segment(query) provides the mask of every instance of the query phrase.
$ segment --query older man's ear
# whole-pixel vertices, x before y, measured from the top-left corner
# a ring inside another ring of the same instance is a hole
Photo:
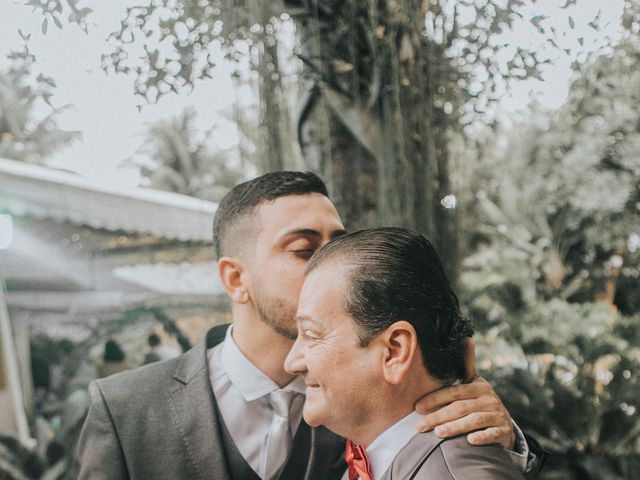
[[[421,361],[420,354],[417,344],[417,335],[415,330],[409,322],[405,321],[397,321],[389,327],[379,336],[378,340],[382,343],[383,351],[383,372],[385,380],[390,384],[396,385],[403,382],[413,367],[416,360]]]

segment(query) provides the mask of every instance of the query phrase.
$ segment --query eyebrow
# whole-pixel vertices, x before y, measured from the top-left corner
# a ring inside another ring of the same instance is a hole
[[[282,235],[282,239],[292,236],[301,236],[312,237],[316,238],[321,237],[321,233],[319,231],[312,229],[300,228],[302,229],[296,229],[289,231]],[[332,233],[330,237],[332,240],[338,237],[347,233],[345,229],[339,229]]]
[[[307,315],[296,315],[296,318],[295,318],[297,322],[310,321],[311,321],[311,317],[310,317]]]
[[[324,324],[320,321],[311,317],[311,316],[304,314],[300,315],[296,315],[296,323],[301,323],[306,322],[313,325],[313,326],[320,327]]]
[[[282,239],[291,236],[297,236],[297,235],[313,237],[318,237],[322,235],[316,230],[311,229],[307,229],[301,228],[303,229],[296,229],[289,231],[282,235]]]

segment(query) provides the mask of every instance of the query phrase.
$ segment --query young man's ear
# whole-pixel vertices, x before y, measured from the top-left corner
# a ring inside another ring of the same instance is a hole
[[[384,350],[383,361],[383,373],[387,382],[391,384],[398,384],[402,382],[412,367],[415,357],[418,352],[417,335],[415,329],[409,322],[403,320],[394,323],[381,334],[380,341],[382,342]]]
[[[225,290],[233,303],[244,304],[248,302],[249,298],[246,267],[242,261],[235,257],[221,257],[218,261],[218,269],[219,277]]]

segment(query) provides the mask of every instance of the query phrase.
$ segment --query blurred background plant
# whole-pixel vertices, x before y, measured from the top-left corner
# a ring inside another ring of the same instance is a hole
[[[146,185],[155,189],[169,191],[213,201],[219,201],[234,186],[244,179],[251,170],[250,165],[242,165],[237,156],[237,150],[233,148],[221,149],[211,145],[210,131],[200,136],[194,125],[196,113],[191,109],[187,109],[180,115],[170,119],[160,120],[148,127],[144,144],[139,151],[139,156],[129,161],[140,168],[141,175],[147,180]]]
[[[640,303],[640,237],[640,118],[637,111],[639,44],[634,34],[617,45],[610,55],[600,57],[583,69],[573,84],[565,105],[557,112],[534,111],[533,120],[515,127],[498,146],[493,133],[487,135],[484,153],[474,172],[473,193],[466,198],[472,214],[470,254],[464,260],[462,277],[467,305],[480,330],[481,369],[494,385],[518,423],[537,438],[552,454],[541,479],[635,479],[640,467]]]
[[[66,107],[53,107],[52,100],[56,85],[53,79],[40,73],[36,76],[33,70],[35,59],[27,47],[28,36],[24,36],[25,43],[21,49],[12,52],[7,56],[8,65],[0,70],[0,157],[38,164],[42,164],[47,156],[69,144],[80,137],[80,132],[64,131],[58,127],[57,118]],[[40,113],[48,111],[44,116]]]

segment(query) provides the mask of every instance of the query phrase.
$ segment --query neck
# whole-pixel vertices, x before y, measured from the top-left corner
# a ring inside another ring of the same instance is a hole
[[[240,350],[251,363],[266,375],[281,388],[290,383],[296,377],[284,371],[284,362],[294,342],[277,333],[260,319],[249,316],[234,310],[233,315],[233,327],[232,338]]]
[[[414,411],[416,402],[427,394],[432,392],[441,387],[439,383],[427,375],[423,367],[414,369],[408,376],[402,384],[389,385],[385,392],[379,392],[382,403],[373,411],[369,421],[360,422],[346,437],[358,444],[369,446],[374,440],[388,429]]]
[[[398,408],[391,410],[387,408],[384,418],[377,419],[370,422],[350,434],[349,439],[360,445],[367,447],[371,445],[375,439],[391,427],[411,413],[413,410],[413,404],[406,403],[400,408]]]

